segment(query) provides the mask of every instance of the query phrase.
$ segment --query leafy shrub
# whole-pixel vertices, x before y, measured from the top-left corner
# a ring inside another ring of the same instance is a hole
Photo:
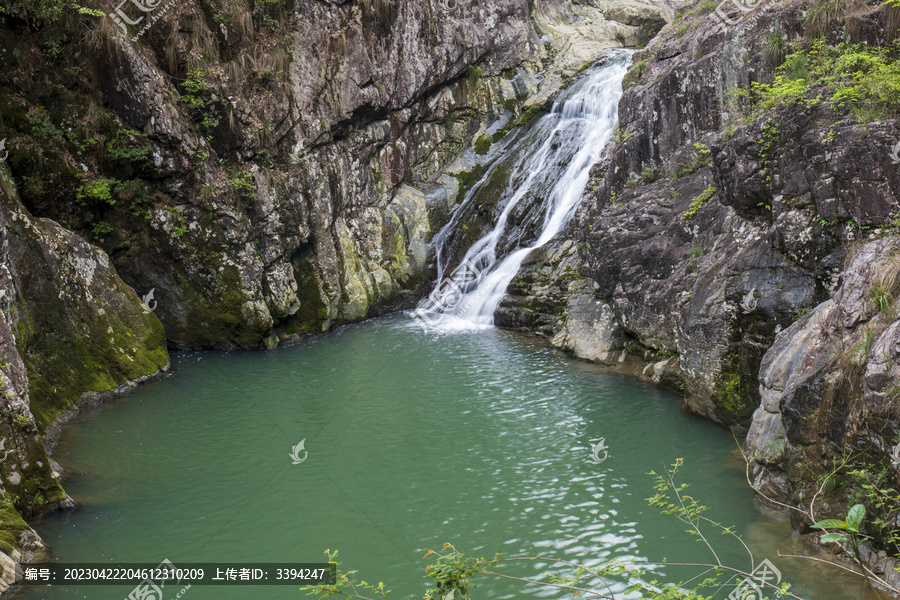
[[[780,124],[776,122],[770,117],[761,129],[761,136],[758,142],[758,147],[757,156],[763,168],[768,168],[775,156],[775,152],[780,140]],[[771,174],[767,174],[766,180],[768,183],[771,179]]]
[[[113,231],[113,227],[104,221],[99,221],[92,226],[92,232],[97,236],[101,237]]]
[[[242,170],[238,168],[233,168],[227,181],[229,187],[235,194],[239,198],[246,200],[253,200],[256,198],[257,188],[252,174],[248,171]]]
[[[715,185],[710,185],[699,195],[692,199],[691,203],[687,211],[682,215],[681,222],[686,225],[710,198],[715,194],[716,190]]]
[[[677,179],[689,175],[702,168],[710,165],[712,161],[711,152],[709,148],[704,144],[700,142],[695,142],[694,147],[697,153],[692,161],[687,164],[681,164],[675,174],[674,178]]]
[[[817,39],[807,51],[802,49],[787,56],[784,63],[777,70],[772,84],[753,82],[751,89],[756,98],[755,107],[760,114],[780,106],[803,102],[810,105],[826,99],[835,110],[848,110],[863,123],[897,116],[900,111],[900,41],[895,41],[893,46],[880,47],[858,44],[827,45],[823,39]],[[810,97],[812,86],[826,86],[825,96]]]
[[[14,4],[18,5],[22,8],[29,19],[33,22],[38,22],[43,25],[54,25],[61,19],[70,3],[64,0],[15,0]]]
[[[79,204],[85,205],[89,203],[105,203],[113,206],[116,202],[112,195],[113,187],[116,182],[114,179],[102,178],[88,182],[79,189],[76,194],[76,199]]]
[[[152,149],[145,134],[133,130],[121,129],[116,131],[115,136],[107,141],[105,148],[107,157],[113,160],[127,163],[139,168],[148,168],[154,165],[152,157]]]
[[[190,69],[187,78],[181,85],[186,93],[180,96],[187,105],[192,118],[204,128],[212,128],[218,124],[218,117],[211,90],[206,79],[208,73],[203,69]]]

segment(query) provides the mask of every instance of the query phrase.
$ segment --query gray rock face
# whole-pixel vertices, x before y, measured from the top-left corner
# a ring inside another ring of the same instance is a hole
[[[848,490],[853,488],[843,467],[848,463],[865,472],[867,466],[856,462],[861,458],[886,465],[877,489],[900,476],[900,470],[892,453],[900,411],[896,372],[900,327],[895,308],[900,255],[900,237],[891,236],[864,244],[848,264],[833,298],[816,306],[808,315],[781,333],[765,356],[760,373],[760,391],[763,401],[754,414],[744,450],[751,460],[751,475],[755,487],[770,498],[798,506],[812,514],[831,516],[848,504]],[[891,504],[868,507],[866,532],[879,544],[889,544],[888,530],[869,524],[877,519],[890,519]],[[891,583],[896,583],[897,560],[865,548],[862,558]],[[813,524],[808,516],[793,511],[792,520],[798,529]],[[883,291],[891,295],[890,303],[884,303]]]
[[[489,137],[522,115],[527,106],[543,104],[573,75],[624,39],[644,40],[671,15],[663,3],[579,4],[556,0],[532,7],[526,0],[379,2],[301,2],[293,13],[281,12],[275,33],[264,35],[258,17],[234,8],[227,22],[214,22],[198,7],[185,5],[176,19],[149,32],[146,44],[167,57],[168,65],[116,35],[109,42],[114,49],[98,64],[102,94],[127,126],[146,134],[156,165],[146,177],[158,191],[148,208],[150,232],[119,215],[108,215],[113,231],[101,241],[123,278],[137,290],[157,289],[159,315],[174,346],[271,346],[412,303],[429,271],[426,245],[465,192],[451,175],[464,178],[474,155],[468,148],[475,136]],[[426,198],[444,195],[446,210],[431,211]],[[198,67],[197,49],[206,49],[218,59]],[[468,154],[447,177],[444,168]],[[186,78],[192,82],[191,90],[177,84]]]
[[[843,444],[848,437],[862,436],[872,443],[879,438],[863,431],[866,422],[897,418],[892,402],[894,391],[898,324],[890,308],[881,309],[873,295],[885,279],[896,282],[897,270],[896,262],[900,252],[900,239],[894,236],[870,242],[862,247],[842,275],[840,285],[833,298],[818,305],[805,317],[781,333],[765,356],[760,371],[760,388],[763,401],[757,410],[745,446],[760,466],[771,469],[782,467],[787,447],[792,444]],[[848,383],[852,386],[862,384],[862,390],[849,397],[837,397]],[[822,407],[833,402],[844,404],[833,411],[825,411]],[[777,448],[770,447],[771,440],[777,440]],[[847,411],[852,408],[855,415],[850,419]],[[830,439],[823,442],[822,435]]]

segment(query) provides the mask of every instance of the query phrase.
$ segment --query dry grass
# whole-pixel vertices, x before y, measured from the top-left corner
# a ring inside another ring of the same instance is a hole
[[[246,71],[242,64],[240,57],[239,57],[223,65],[223,72],[226,79],[231,82],[231,89],[235,91],[239,90],[241,82],[245,79]]]
[[[188,69],[196,69],[218,61],[218,43],[215,35],[208,27],[203,19],[199,17],[194,17],[190,23],[190,45],[187,54]]]
[[[362,8],[364,21],[368,21],[377,24],[377,28],[381,31],[388,31],[392,22],[396,16],[397,6],[398,2],[394,0],[361,0],[360,4]]]
[[[250,43],[255,38],[255,33],[251,11],[242,5],[235,9],[234,30],[240,37],[242,45]]]
[[[229,103],[227,105],[227,124],[230,132],[234,134],[238,132],[238,126],[237,109]]]
[[[120,30],[111,18],[105,17],[97,21],[95,25],[89,27],[85,36],[85,41],[92,49],[102,51],[108,54],[115,52],[118,59],[121,52],[121,43],[114,38],[120,34]]]
[[[264,122],[252,132],[252,147],[259,150],[271,147],[275,141],[274,136],[274,129],[271,123]]]
[[[173,15],[169,18],[168,24],[169,32],[165,41],[164,51],[168,67],[170,73],[175,73],[178,65],[178,46],[180,27],[177,17]]]
[[[807,35],[823,35],[829,38],[834,26],[844,27],[846,41],[858,40],[866,22],[874,23],[873,17],[883,9],[880,5],[872,6],[858,0],[818,0],[810,4],[803,17],[804,28]]]
[[[895,250],[888,258],[876,266],[869,292],[871,305],[877,312],[886,314],[890,321],[896,316],[896,307],[898,296],[900,292],[900,254]]]
[[[260,43],[243,52],[236,58],[225,65],[223,69],[225,76],[236,85],[256,79],[264,85],[271,81],[285,81],[285,77],[290,61],[290,53],[282,46],[276,46],[269,51]]]

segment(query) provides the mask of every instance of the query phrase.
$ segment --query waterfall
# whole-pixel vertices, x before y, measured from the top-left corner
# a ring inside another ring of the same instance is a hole
[[[438,263],[438,280],[434,291],[420,305],[413,315],[421,325],[444,331],[483,328],[492,326],[494,313],[512,280],[529,254],[552,240],[565,226],[574,214],[588,180],[590,168],[596,163],[612,137],[618,121],[617,108],[622,91],[621,84],[630,62],[631,51],[616,51],[605,64],[575,84],[555,103],[550,113],[542,117],[518,145],[496,161],[479,183],[471,190],[450,221],[433,239]],[[458,215],[503,158],[513,160],[507,185],[496,204],[503,208],[492,229],[468,249],[459,266],[446,279],[445,248],[452,235],[459,230]],[[510,216],[537,198],[537,204],[528,210],[543,212],[531,216],[540,219],[536,237],[525,239],[521,232],[512,231]],[[516,247],[504,253],[501,244],[503,238],[517,240]]]

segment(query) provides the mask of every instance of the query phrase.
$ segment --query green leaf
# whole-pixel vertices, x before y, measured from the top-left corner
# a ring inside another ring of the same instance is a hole
[[[92,16],[102,18],[106,16],[104,12],[100,10],[93,9],[79,6],[75,5],[77,9],[80,14]]]
[[[848,528],[852,531],[857,533],[859,532],[864,520],[866,511],[864,505],[860,504],[856,504],[849,509],[847,519]]]
[[[811,526],[812,528],[823,529],[839,529],[846,530],[848,529],[848,525],[846,521],[833,519],[826,519],[819,522]]]
[[[847,541],[847,535],[840,533],[829,533],[821,536],[820,541],[821,543],[842,542]]]

